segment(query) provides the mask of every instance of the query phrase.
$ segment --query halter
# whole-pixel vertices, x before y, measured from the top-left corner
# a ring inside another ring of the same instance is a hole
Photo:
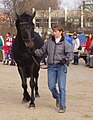
[[[37,62],[37,61],[33,55],[32,54],[32,58],[38,67],[39,65],[41,69],[47,69],[48,67],[49,66],[43,67]],[[29,22],[20,22],[20,25],[30,25],[28,26],[26,27],[30,27],[31,23]],[[28,32],[30,39],[30,41],[34,40],[34,37],[31,38],[30,32],[29,34]],[[24,41],[23,35],[22,38]],[[34,48],[33,49],[34,51]],[[28,50],[29,50],[29,49],[28,48]]]
[[[31,24],[30,22],[20,22],[20,28],[21,26],[21,25],[25,25],[27,27],[25,28],[30,28]],[[34,37],[31,37],[31,35],[29,31],[28,33],[30,40],[30,41],[34,39]],[[22,33],[21,35],[23,40],[24,40]]]

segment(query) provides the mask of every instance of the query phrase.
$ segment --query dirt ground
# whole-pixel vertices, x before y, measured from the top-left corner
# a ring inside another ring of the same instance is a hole
[[[0,120],[93,120],[93,68],[89,68],[85,66],[83,61],[81,60],[80,64],[76,66],[71,64],[69,68],[68,66],[67,86],[67,99],[66,103],[67,107],[66,113],[58,113],[58,111],[55,105],[55,101],[52,97],[47,85],[47,70],[40,70],[39,85],[40,98],[36,98],[35,102],[36,106],[36,108],[34,109],[28,109],[29,103],[23,104],[21,102],[22,98],[22,94],[23,90],[22,90],[20,77],[17,71],[17,67],[16,66],[2,65],[2,63],[0,63]],[[28,90],[30,93],[30,89],[28,86]]]

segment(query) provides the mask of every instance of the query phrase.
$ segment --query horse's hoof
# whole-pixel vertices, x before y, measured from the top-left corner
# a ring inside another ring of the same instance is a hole
[[[28,102],[23,100],[22,100],[21,104],[22,103],[23,104]]]
[[[30,97],[26,99],[28,103],[30,100],[31,100]]]
[[[23,98],[22,103],[26,103],[30,101],[30,99]]]
[[[34,103],[30,103],[29,106],[29,108],[35,108],[35,104]]]
[[[35,97],[40,97],[39,93],[35,93]]]

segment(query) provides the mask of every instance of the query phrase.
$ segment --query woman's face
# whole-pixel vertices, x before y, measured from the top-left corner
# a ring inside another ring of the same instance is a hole
[[[54,29],[53,34],[55,38],[59,38],[61,36],[62,32],[63,31],[55,30]]]
[[[73,38],[76,39],[77,37],[77,35],[74,35]]]
[[[89,34],[89,38],[91,39],[92,38],[92,34]]]

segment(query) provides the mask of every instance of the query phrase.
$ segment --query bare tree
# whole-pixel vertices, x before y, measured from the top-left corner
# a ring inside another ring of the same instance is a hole
[[[3,9],[6,11],[7,11],[8,15],[7,23],[10,25],[6,27],[10,30],[7,31],[10,32],[12,34],[14,31],[14,27],[15,15],[14,17],[15,8],[16,4],[15,6],[17,0],[2,0],[2,3],[4,7]]]
[[[59,0],[47,0],[47,3],[46,0],[36,0],[38,1],[34,7],[37,9],[42,10],[48,9],[50,7],[53,9],[59,9]]]
[[[15,33],[15,20],[16,18],[15,13],[17,12],[19,14],[23,14],[21,13],[26,12],[30,14],[31,12],[32,14],[32,8],[35,8],[37,10],[44,10],[43,14],[43,18],[45,14],[46,9],[47,11],[50,6],[52,9],[58,9],[59,7],[59,0],[46,0],[48,1],[44,0],[3,0],[1,1],[0,1],[3,5],[4,7],[2,8],[10,14],[8,14],[9,16],[7,21],[9,25],[8,29],[9,29],[11,33]]]

